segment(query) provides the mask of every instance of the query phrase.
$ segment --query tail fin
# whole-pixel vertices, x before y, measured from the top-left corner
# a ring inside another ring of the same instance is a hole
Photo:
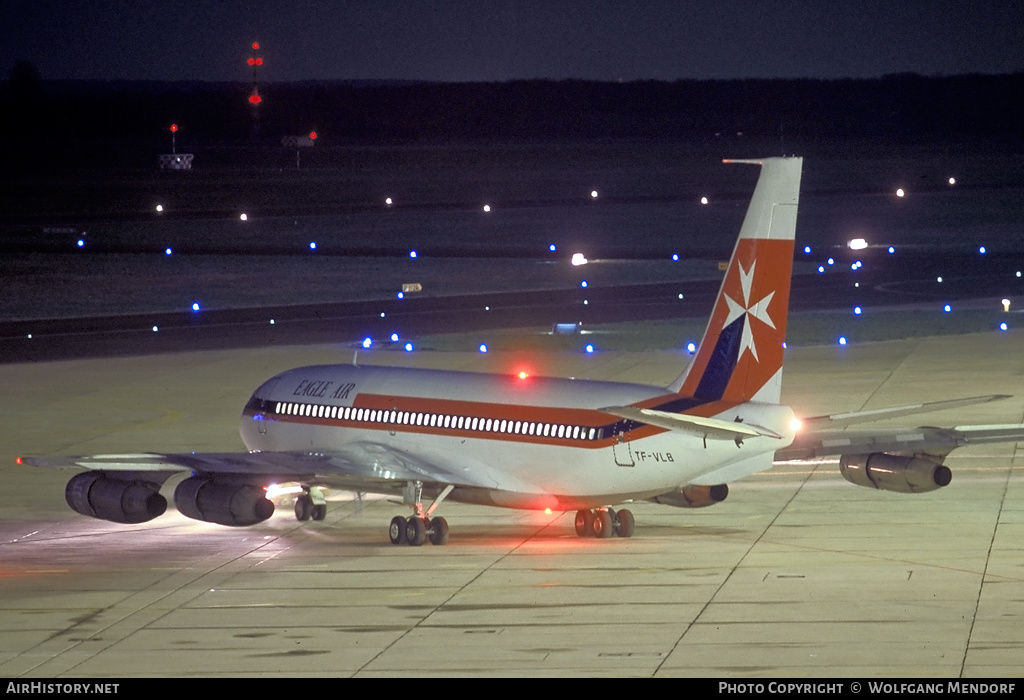
[[[723,162],[758,164],[762,169],[706,330],[695,357],[686,370],[669,388],[674,391],[705,400],[779,402],[786,326],[802,163],[802,158],[768,158],[761,160],[728,160]]]

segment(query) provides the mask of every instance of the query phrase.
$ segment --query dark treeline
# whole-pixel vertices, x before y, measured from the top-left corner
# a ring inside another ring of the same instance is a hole
[[[8,162],[66,164],[100,161],[107,165],[153,165],[153,153],[170,151],[169,124],[178,123],[178,150],[196,152],[256,145],[275,146],[283,135],[302,134],[316,128],[323,145],[459,142],[476,140],[518,142],[565,140],[642,139],[693,140],[740,132],[752,137],[823,138],[885,137],[908,141],[997,136],[1018,142],[1024,131],[1024,74],[933,77],[905,74],[867,80],[816,80],[642,81],[621,83],[540,80],[499,83],[289,83],[260,85],[259,127],[254,129],[248,84],[44,81],[29,64],[18,64],[0,90],[0,113],[6,123],[0,131],[1,154]]]

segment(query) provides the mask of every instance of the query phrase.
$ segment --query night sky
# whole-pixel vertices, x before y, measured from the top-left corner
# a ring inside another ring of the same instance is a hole
[[[43,79],[127,79],[245,81],[247,48],[254,39],[262,43],[265,62],[260,80],[407,79],[441,81],[499,81],[538,78],[578,78],[595,80],[872,77],[901,72],[941,75],[1024,71],[1024,3],[1013,0],[946,2],[939,0],[772,0],[656,1],[596,0],[588,3],[557,0],[266,0],[3,0],[0,34],[0,67],[6,76],[16,60],[32,61]]]

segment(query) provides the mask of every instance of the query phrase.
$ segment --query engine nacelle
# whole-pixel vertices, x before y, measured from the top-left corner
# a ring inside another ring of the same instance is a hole
[[[178,511],[189,518],[229,526],[248,526],[264,521],[274,514],[274,504],[266,498],[265,492],[261,487],[249,484],[221,483],[210,478],[195,476],[182,481],[175,490],[174,501]]]
[[[729,491],[726,483],[712,486],[689,485],[649,499],[656,503],[677,507],[692,508],[700,508],[713,505],[726,499]]]
[[[843,455],[840,460],[840,472],[847,481],[857,485],[882,490],[906,493],[929,492],[945,486],[951,482],[952,474],[948,467],[925,458],[895,455],[884,453]]]
[[[160,484],[142,481],[121,479],[107,476],[104,472],[92,471],[78,474],[69,481],[65,490],[66,501],[73,510],[84,515],[123,524],[136,524],[146,522],[160,516],[166,511],[167,501],[159,492]]]

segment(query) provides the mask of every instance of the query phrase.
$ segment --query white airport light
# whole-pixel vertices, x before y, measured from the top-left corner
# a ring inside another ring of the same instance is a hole
[[[999,326],[1000,331],[1004,331],[1008,330],[1008,326],[1006,322],[1001,322]]]
[[[390,206],[393,205],[393,201],[391,197],[387,197],[385,200],[385,202],[386,206]]]
[[[160,204],[156,205],[155,210],[158,214],[164,211],[163,205]]]
[[[1022,276],[1022,272],[1021,271],[1017,271],[1016,273],[1016,277],[1019,278],[1023,277]]]
[[[571,259],[571,264],[574,266],[579,266],[587,264],[589,262],[587,258],[581,253],[574,253]]]
[[[417,258],[417,251],[413,250],[409,252],[409,257],[414,259]]]
[[[588,300],[585,299],[583,302],[584,305],[588,305],[589,304]]]
[[[598,198],[598,194],[597,190],[592,190],[590,194],[592,199],[594,199]]]
[[[703,205],[707,205],[709,200],[708,199],[706,196],[702,196],[700,200],[700,203]]]
[[[488,313],[490,309],[489,305],[487,306],[485,306],[485,311],[488,311]]]
[[[594,346],[591,344],[587,344],[585,347],[585,352],[589,354],[594,352]]]
[[[854,286],[855,288],[859,288],[859,282],[855,282]]]
[[[152,332],[157,332],[158,330],[158,326],[154,325],[153,327],[152,325]]]
[[[200,311],[201,307],[199,303],[198,302],[194,302],[191,306],[193,312],[197,312]]]
[[[275,319],[271,318],[273,319],[270,319],[270,325],[275,325]]]
[[[381,312],[380,315],[381,318],[384,318],[385,316],[385,312]]]
[[[485,353],[489,350],[488,349],[486,344],[481,343],[478,348],[479,352],[481,353]]]
[[[411,342],[407,342],[404,347],[405,352],[412,352],[414,348],[413,344]]]
[[[696,344],[692,342],[689,342],[686,346],[686,348],[687,352],[691,354],[695,353],[696,349]]]
[[[956,181],[954,177],[950,177],[947,182],[948,182],[949,185],[952,186],[956,184]]]
[[[854,314],[857,315],[861,315],[862,313],[862,308],[859,306],[855,306],[853,310]]]
[[[838,344],[842,346],[844,346],[847,344],[847,340],[845,336],[840,336],[838,340]]]
[[[247,221],[247,214],[243,213],[239,217],[241,221]]]
[[[864,238],[856,238],[848,241],[848,247],[853,250],[862,250],[867,248],[868,244]]]
[[[978,250],[979,254],[980,254],[984,255],[986,252],[986,247],[984,246],[979,246]]]
[[[905,193],[904,189],[900,188],[898,188],[895,193],[898,198],[904,198],[906,193]]]
[[[392,333],[390,337],[391,342],[397,342],[399,339],[399,334],[395,333]]]
[[[680,293],[677,296],[677,298],[681,300],[684,299],[684,294]]]
[[[491,208],[489,204],[485,204],[483,207],[483,211],[488,214],[491,210]]]
[[[951,305],[947,304],[945,306],[944,304],[943,311],[946,313],[950,313],[951,311]]]
[[[1006,298],[1005,298],[1001,300],[1001,303],[1003,307],[1004,312],[1008,312],[1010,308],[1010,304],[1011,304],[1010,300]]]
[[[940,283],[944,282],[943,281],[942,275],[937,277],[937,282]]]
[[[371,347],[372,345],[372,340],[370,337],[366,337],[362,342],[362,347],[367,349]]]

